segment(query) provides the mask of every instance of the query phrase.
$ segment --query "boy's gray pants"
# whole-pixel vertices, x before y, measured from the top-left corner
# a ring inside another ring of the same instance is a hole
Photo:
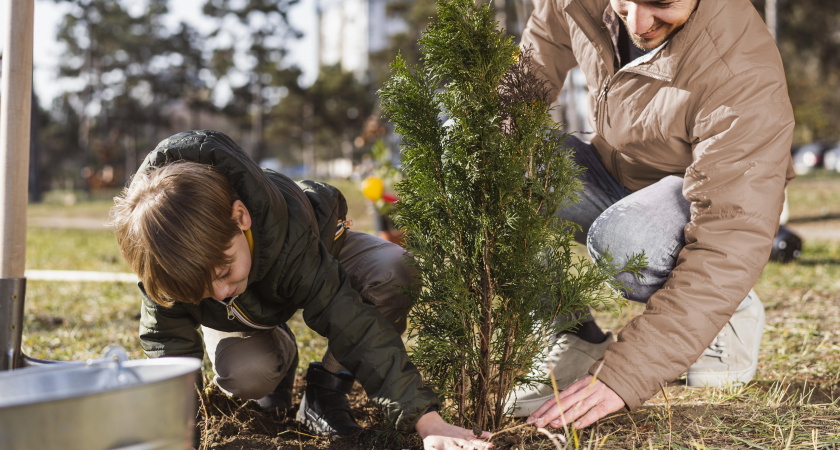
[[[585,169],[581,177],[583,189],[577,193],[581,201],[558,211],[557,216],[581,226],[582,230],[574,236],[578,242],[585,243],[590,256],[596,260],[608,252],[619,267],[624,266],[631,256],[644,252],[648,264],[640,271],[641,277],[627,272],[622,272],[615,276],[629,288],[623,295],[630,300],[644,302],[665,283],[675,266],[678,255],[685,244],[684,229],[690,219],[690,204],[682,195],[683,177],[669,176],[636,192],[631,192],[612,177],[606,170],[590,144],[572,136],[565,141],[572,149],[575,162]],[[582,312],[578,317],[583,322],[594,320],[588,312]],[[751,297],[747,296],[738,309],[747,307]]]
[[[291,366],[296,350],[296,346],[291,336],[279,327],[265,331],[239,332],[223,332],[202,326],[206,351],[215,372],[214,383],[228,394],[245,399],[258,399],[273,391],[290,370],[296,370]],[[373,305],[402,335],[407,325],[406,316],[411,306],[411,299],[401,291],[416,282],[414,268],[406,264],[402,247],[366,233],[348,231],[347,238],[338,259],[350,278],[351,286],[359,292],[364,302]],[[324,368],[332,372],[344,370],[328,350],[323,359]]]

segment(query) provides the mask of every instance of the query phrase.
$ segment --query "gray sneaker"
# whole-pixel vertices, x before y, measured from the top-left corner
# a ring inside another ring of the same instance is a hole
[[[559,340],[553,345],[545,361],[538,366],[539,376],[550,377],[548,372],[549,367],[553,368],[554,376],[558,389],[562,391],[578,379],[586,375],[590,366],[603,355],[606,348],[610,343],[615,342],[615,338],[611,332],[606,332],[607,337],[604,342],[596,344],[589,343],[572,334],[563,334]],[[555,395],[552,386],[543,384],[537,384],[530,387],[523,385],[512,390],[507,400],[506,409],[512,410],[512,417],[527,417]]]
[[[718,387],[728,385],[735,385],[749,382],[754,376],[756,372],[760,343],[765,325],[765,314],[763,305],[755,292],[751,290],[748,295],[752,300],[751,304],[742,310],[736,312],[697,361],[687,370],[687,386],[697,386]]]

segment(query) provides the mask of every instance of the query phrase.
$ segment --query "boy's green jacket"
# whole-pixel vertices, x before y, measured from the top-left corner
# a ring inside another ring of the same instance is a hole
[[[186,356],[203,358],[203,347],[198,328],[202,325],[224,331],[253,331],[255,327],[272,327],[286,322],[297,310],[302,309],[305,324],[329,339],[329,347],[340,363],[354,374],[372,400],[381,406],[387,420],[401,432],[413,432],[416,423],[429,407],[440,405],[437,396],[424,384],[418,371],[410,361],[400,337],[390,324],[371,306],[364,303],[335,257],[341,249],[346,205],[343,195],[332,186],[311,181],[295,182],[277,172],[260,168],[227,136],[218,132],[205,130],[179,133],[161,142],[146,158],[138,171],[143,172],[179,160],[209,164],[227,176],[251,215],[254,255],[247,288],[230,307],[212,299],[205,299],[198,306],[177,302],[169,309],[156,304],[143,292],[140,332],[142,346],[149,357]]]

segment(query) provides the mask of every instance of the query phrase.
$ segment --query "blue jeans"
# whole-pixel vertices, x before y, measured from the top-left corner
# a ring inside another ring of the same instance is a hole
[[[616,277],[630,289],[621,293],[628,299],[645,303],[651,295],[662,286],[675,266],[678,255],[684,245],[684,229],[690,218],[690,203],[682,196],[683,178],[675,176],[668,176],[647,187],[635,192],[631,192],[614,179],[606,170],[591,145],[573,136],[565,142],[572,148],[576,163],[585,169],[581,177],[583,188],[578,194],[580,201],[559,211],[557,216],[582,226],[582,230],[574,236],[578,242],[585,243],[591,257],[596,261],[609,251],[618,267],[623,267],[632,255],[644,252],[648,264],[640,271],[640,276],[622,271]]]

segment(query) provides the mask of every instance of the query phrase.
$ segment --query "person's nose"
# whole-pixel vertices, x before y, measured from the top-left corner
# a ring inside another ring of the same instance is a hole
[[[636,35],[641,35],[651,30],[655,26],[655,21],[653,16],[646,7],[638,5],[632,2],[629,2],[627,13],[627,22],[631,31]]]
[[[232,287],[226,284],[222,285],[214,285],[213,298],[218,301],[222,301],[227,298],[231,296],[232,292]]]

